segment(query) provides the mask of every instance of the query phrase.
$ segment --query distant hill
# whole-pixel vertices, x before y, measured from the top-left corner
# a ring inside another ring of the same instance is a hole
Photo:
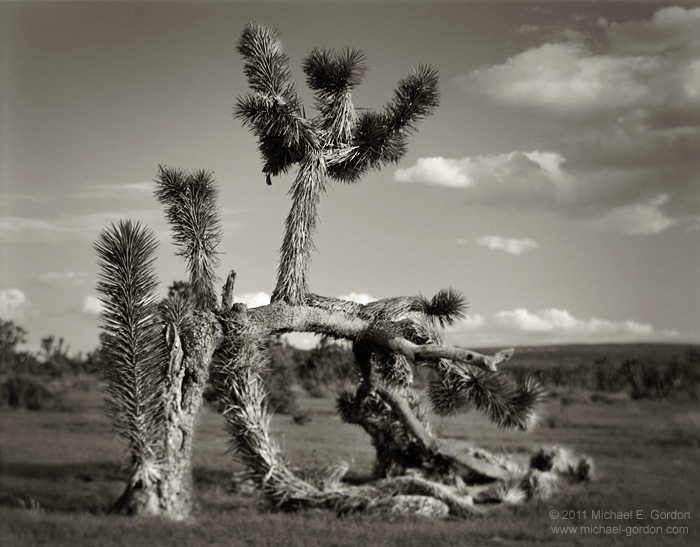
[[[616,364],[630,358],[634,358],[653,364],[666,364],[672,359],[684,360],[688,351],[700,352],[700,344],[632,343],[634,344],[583,344],[516,347],[514,355],[511,360],[503,364],[501,368],[535,366],[539,368],[549,366],[576,367],[580,365],[593,365],[597,360],[607,357],[611,363]],[[479,351],[486,353],[496,351],[496,348],[483,348]]]

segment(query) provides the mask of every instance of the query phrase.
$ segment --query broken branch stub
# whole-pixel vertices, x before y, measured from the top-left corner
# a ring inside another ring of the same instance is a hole
[[[393,338],[388,341],[389,348],[409,358],[418,364],[424,361],[434,361],[440,359],[447,359],[456,364],[464,364],[484,369],[492,372],[496,372],[498,364],[511,358],[514,353],[514,349],[510,348],[499,352],[493,355],[486,355],[470,350],[456,347],[433,344],[417,345],[403,338]]]

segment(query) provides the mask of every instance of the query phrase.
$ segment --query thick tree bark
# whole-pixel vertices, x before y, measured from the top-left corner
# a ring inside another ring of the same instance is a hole
[[[369,434],[376,451],[375,475],[379,477],[404,475],[409,468],[435,480],[452,485],[469,484],[481,484],[511,477],[511,473],[494,459],[480,451],[477,456],[470,454],[459,457],[444,449],[430,431],[426,416],[412,388],[413,375],[405,359],[392,353],[379,354],[374,352],[372,344],[358,342],[352,347],[355,359],[362,376],[362,381],[353,397],[339,400],[341,415],[345,421],[359,425]]]
[[[193,503],[192,457],[194,424],[203,402],[202,394],[208,378],[213,355],[221,341],[222,331],[218,321],[212,312],[197,312],[181,336],[174,324],[168,325],[165,335],[169,351],[166,386],[163,396],[165,408],[165,421],[164,438],[161,458],[154,457],[154,472],[149,474],[138,469],[129,480],[126,490],[115,505],[115,511],[133,515],[162,516],[179,522],[191,518]]]

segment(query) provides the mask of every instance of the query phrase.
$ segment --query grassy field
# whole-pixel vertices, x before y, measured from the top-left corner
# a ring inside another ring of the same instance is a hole
[[[399,545],[403,546],[518,545],[697,545],[700,541],[700,411],[699,403],[658,400],[633,400],[623,394],[605,394],[557,389],[544,407],[539,427],[529,434],[500,431],[474,412],[448,419],[431,418],[435,432],[457,449],[472,444],[525,460],[530,450],[541,446],[562,445],[594,458],[598,480],[582,486],[564,488],[551,499],[516,508],[501,509],[466,520],[434,521],[373,516],[338,517],[329,512],[276,513],[266,510],[256,496],[232,479],[239,469],[228,450],[221,417],[207,407],[199,417],[195,457],[197,502],[196,523],[180,524],[107,515],[106,511],[124,488],[120,462],[122,444],[115,438],[101,409],[101,396],[96,386],[84,381],[71,395],[71,411],[0,411],[0,539],[1,546],[157,546],[161,545],[300,546]],[[299,405],[312,419],[305,425],[296,425],[289,416],[274,416],[273,425],[289,460],[301,469],[313,469],[341,459],[351,463],[351,474],[362,475],[370,471],[374,452],[362,430],[343,423],[335,416],[333,398],[299,397]],[[595,515],[595,511],[633,512],[631,517],[616,520]],[[682,520],[653,519],[654,512],[684,511]],[[554,532],[553,526],[590,526],[586,531]],[[617,532],[599,527],[621,527]]]

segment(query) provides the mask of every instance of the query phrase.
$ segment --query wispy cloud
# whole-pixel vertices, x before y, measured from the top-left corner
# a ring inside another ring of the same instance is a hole
[[[535,25],[528,24],[524,24],[519,27],[516,31],[519,34],[527,34],[539,31],[539,27]]]
[[[618,322],[596,318],[586,319],[580,319],[575,317],[567,310],[552,308],[531,312],[523,307],[514,310],[498,312],[494,317],[496,324],[525,332],[539,332],[556,333],[578,338],[582,336],[591,338],[616,336],[623,337],[638,337],[645,338],[655,333],[654,329],[651,325],[629,320]]]
[[[676,342],[682,335],[674,329],[657,330],[650,324],[629,319],[618,321],[600,318],[579,318],[566,309],[550,308],[534,311],[523,308],[499,311],[488,318],[480,316],[472,316],[448,330],[446,334],[451,343],[463,343],[468,337],[469,343],[489,346],[503,344],[527,345],[532,344],[637,342],[668,341]]]
[[[153,195],[156,186],[154,182],[150,181],[144,181],[142,182],[136,182],[116,184],[98,184],[86,185],[80,190],[74,193],[73,196],[80,199],[89,198],[131,198],[135,195],[142,194],[140,195],[148,194]]]
[[[651,235],[659,233],[672,225],[676,222],[664,214],[662,207],[669,199],[668,194],[661,194],[647,201],[613,208],[591,224],[598,229],[610,229],[631,235]]]
[[[493,250],[501,251],[509,254],[518,255],[522,255],[529,251],[530,251],[539,247],[538,243],[531,239],[523,238],[525,239],[505,238],[498,236],[484,236],[477,239],[478,244],[483,247]]]
[[[75,287],[85,285],[89,279],[89,274],[84,271],[68,271],[64,272],[47,272],[33,276],[33,278],[37,283],[48,286],[62,287],[67,286],[71,286]]]
[[[66,215],[52,219],[28,217],[6,216],[0,217],[0,241],[13,242],[54,242],[78,240],[87,242],[94,241],[100,232],[111,223],[115,223],[125,219],[131,219],[149,225],[159,233],[167,233],[167,227],[159,210],[127,210],[116,212],[112,211],[84,214]]]

